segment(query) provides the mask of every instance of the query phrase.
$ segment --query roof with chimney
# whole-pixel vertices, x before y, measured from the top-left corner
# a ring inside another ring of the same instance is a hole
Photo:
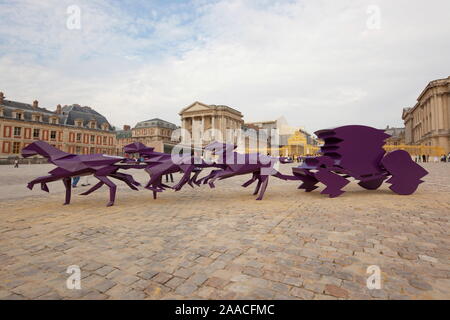
[[[154,118],[149,120],[138,122],[135,127],[136,128],[154,128],[152,127],[167,128],[172,129],[174,130],[178,128],[175,124],[169,122],[158,118]]]
[[[119,139],[131,138],[132,136],[132,131],[130,130],[117,130],[116,133],[116,138]]]
[[[21,110],[25,121],[32,121],[32,115],[38,113],[42,114],[43,122],[49,122],[49,118],[53,116],[59,116],[54,112],[37,106],[35,107],[31,104],[30,104],[3,99],[2,103],[0,103],[0,106],[3,110],[3,117],[8,118],[13,118],[13,113],[17,110]]]
[[[38,106],[38,102],[36,101],[32,104],[24,103],[5,99],[2,94],[3,99],[0,99],[0,108],[2,108],[4,118],[14,118],[14,113],[18,110],[22,111],[23,118],[19,120],[28,121],[33,121],[33,115],[38,114],[42,115],[41,123],[50,123],[50,118],[55,117],[59,118],[59,124],[62,125],[75,126],[75,120],[83,120],[83,127],[92,129],[89,124],[91,120],[96,120],[96,128],[94,129],[102,130],[102,125],[106,123],[109,131],[114,131],[114,127],[111,126],[105,117],[96,111],[89,107],[83,107],[77,104],[62,107],[61,112],[53,111]]]
[[[90,107],[86,106],[81,106],[77,104],[67,106],[62,107],[62,119],[61,123],[74,126],[77,120],[83,121],[83,126],[90,128],[89,124],[92,120],[96,121],[97,129],[101,129],[103,124],[107,124],[110,131],[114,130],[110,124],[105,117]]]

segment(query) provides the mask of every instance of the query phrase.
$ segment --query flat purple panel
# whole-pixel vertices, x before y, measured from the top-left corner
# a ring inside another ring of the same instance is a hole
[[[325,142],[321,149],[322,156],[305,158],[302,165],[293,169],[294,176],[303,181],[299,188],[309,191],[314,190],[319,182],[323,183],[326,187],[321,193],[334,197],[343,194],[342,188],[350,181],[346,180],[351,177],[359,181],[360,186],[369,190],[376,190],[382,185],[383,181],[389,178],[386,182],[391,184],[390,189],[396,193],[404,195],[413,193],[422,181],[420,179],[426,175],[427,171],[414,162],[407,152],[399,150],[387,154],[383,148],[386,138],[391,137],[382,130],[365,126],[353,125],[317,131],[316,135]]]

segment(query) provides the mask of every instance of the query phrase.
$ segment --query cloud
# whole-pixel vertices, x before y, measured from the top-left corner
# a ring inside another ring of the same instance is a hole
[[[30,1],[8,1],[0,3],[0,87],[11,99],[26,101],[38,98],[43,105],[79,103],[93,106],[115,124],[133,124],[156,116],[179,124],[178,111],[196,100],[214,104],[227,104],[242,111],[246,121],[270,120],[285,116],[291,125],[302,126],[311,131],[343,124],[364,124],[380,127],[388,125],[402,125],[401,117],[402,107],[414,105],[416,98],[429,81],[447,76],[450,59],[450,23],[446,15],[450,8],[450,2],[443,0],[434,0],[433,5],[419,1],[304,0],[300,1],[223,1],[161,2],[129,1],[119,6],[116,2],[103,0],[87,1],[54,1],[36,2]],[[75,31],[66,29],[67,7],[74,2],[81,7],[82,29]],[[366,10],[371,4],[380,9],[380,29],[368,29],[367,21],[370,17]]]

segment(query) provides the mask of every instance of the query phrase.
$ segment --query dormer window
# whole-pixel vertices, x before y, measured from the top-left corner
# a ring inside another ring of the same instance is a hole
[[[23,113],[19,112],[16,111],[15,116],[16,119],[21,120],[23,119]]]
[[[75,122],[75,126],[80,127],[84,126],[83,125],[83,121],[81,120],[76,120]]]
[[[4,112],[3,108],[0,108],[0,117],[3,117],[4,116]]]
[[[32,116],[32,120],[37,122],[41,122],[42,118],[43,117],[39,114],[35,114]]]
[[[103,123],[102,126],[102,130],[106,130],[105,131],[109,129],[109,125],[107,123]]]
[[[58,124],[58,120],[60,120],[56,117],[51,117],[49,120],[50,123],[53,124]]]
[[[91,120],[89,123],[89,128],[94,129],[98,128],[97,127],[97,124],[95,120]]]

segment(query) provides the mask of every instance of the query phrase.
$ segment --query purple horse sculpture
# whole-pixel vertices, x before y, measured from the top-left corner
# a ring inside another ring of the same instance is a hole
[[[268,184],[270,175],[283,180],[292,180],[297,179],[290,176],[284,175],[277,171],[274,167],[278,160],[278,159],[268,156],[262,155],[258,153],[250,154],[241,154],[233,151],[237,147],[234,145],[215,142],[207,146],[205,150],[210,151],[219,156],[217,163],[223,166],[223,168],[218,170],[214,170],[208,175],[197,181],[198,185],[200,183],[209,184],[210,188],[215,188],[214,182],[217,180],[221,180],[244,174],[252,174],[252,178],[243,184],[242,187],[247,187],[257,181],[257,185],[253,195],[259,194],[256,200],[262,200]]]
[[[201,167],[206,167],[206,163],[200,159],[194,161],[194,157],[188,156],[183,156],[176,158],[169,154],[154,151],[154,148],[148,147],[139,142],[135,142],[124,147],[124,152],[129,154],[138,153],[140,157],[144,158],[144,163],[139,165],[144,166],[144,170],[149,174],[150,179],[145,188],[153,191],[153,196],[155,200],[158,192],[161,192],[168,188],[178,191],[187,183],[193,188],[193,182],[201,171]],[[162,183],[163,176],[169,174],[176,173],[181,172],[185,174],[176,185],[172,187]],[[194,177],[191,178],[191,173],[194,172]]]
[[[105,184],[110,188],[110,200],[107,206],[111,206],[114,204],[116,192],[116,186],[108,177],[123,181],[133,190],[139,190],[135,187],[141,185],[130,175],[118,172],[119,168],[127,169],[126,164],[120,165],[119,163],[124,161],[125,158],[100,154],[84,155],[77,155],[64,152],[42,141],[36,141],[22,149],[22,156],[25,158],[39,154],[48,159],[48,162],[57,166],[57,168],[49,172],[50,175],[38,178],[28,183],[28,188],[31,190],[35,184],[40,183],[43,191],[50,192],[46,183],[61,180],[62,180],[66,189],[65,201],[64,205],[70,204],[71,196],[71,177],[93,175],[100,181],[89,190],[81,195],[87,195],[98,189]]]
[[[320,193],[327,194],[331,197],[336,197],[344,193],[341,189],[351,181],[346,179],[352,177],[358,181],[360,186],[369,190],[377,190],[384,181],[391,184],[390,189],[397,194],[406,195],[412,194],[423,181],[419,180],[429,173],[413,161],[407,151],[399,150],[388,153],[383,149],[384,141],[390,136],[381,130],[365,126],[351,125],[332,129],[316,131],[316,135],[325,142],[321,149],[321,157],[305,157],[302,165],[293,169],[293,173],[298,179],[303,181],[299,188],[309,192],[317,188],[316,184],[321,182],[327,187]]]

